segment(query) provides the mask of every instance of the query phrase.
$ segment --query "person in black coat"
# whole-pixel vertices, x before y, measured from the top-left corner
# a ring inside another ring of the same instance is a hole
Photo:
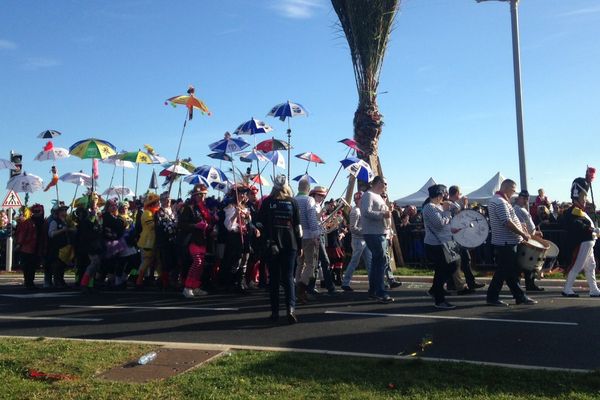
[[[264,199],[258,214],[257,227],[265,241],[266,251],[266,260],[268,267],[270,279],[270,287],[271,321],[277,321],[279,317],[279,289],[280,283],[284,288],[288,322],[292,324],[298,322],[295,312],[295,302],[294,269],[296,257],[302,253],[301,241],[302,235],[298,205],[288,184],[285,175],[279,175],[274,180],[274,186],[270,196]]]

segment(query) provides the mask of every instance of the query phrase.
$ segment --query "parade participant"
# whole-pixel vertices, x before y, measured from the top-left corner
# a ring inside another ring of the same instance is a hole
[[[325,247],[326,240],[325,231],[322,226],[320,228],[317,260],[322,276],[323,280],[321,283],[321,287],[325,287],[329,295],[336,295],[335,283],[334,285],[331,275],[330,262]],[[326,188],[322,186],[317,186],[309,192],[309,196],[313,197],[315,201],[317,214],[322,218],[324,217],[324,213],[322,207],[323,202],[325,199],[327,192]],[[314,294],[318,293],[315,287],[317,278],[313,277],[310,282],[307,291]]]
[[[103,274],[107,276],[107,285],[111,288],[115,288],[117,283],[116,278],[119,271],[117,271],[117,265],[119,261],[118,254],[125,249],[126,245],[123,236],[125,232],[125,222],[119,216],[117,200],[111,199],[106,202],[102,216],[102,234],[104,241],[104,253],[102,258]]]
[[[597,237],[600,232],[594,225],[592,220],[585,210],[589,188],[589,183],[583,178],[577,178],[572,182],[571,193],[572,205],[564,214],[564,218],[563,225],[569,234],[568,237],[567,254],[572,255],[571,266],[562,293],[566,297],[579,297],[579,295],[573,291],[573,285],[578,274],[583,270],[585,274],[588,284],[590,297],[600,297],[600,291],[597,285],[595,273],[596,264],[594,256],[594,247]]]
[[[70,245],[74,229],[69,227],[67,221],[67,213],[68,207],[57,203],[53,211],[53,215],[48,222],[48,241],[45,270],[44,284],[44,288],[65,288],[66,284],[64,280],[64,272],[66,265],[60,258],[60,253],[62,249]]]
[[[159,210],[160,206],[159,202],[160,200],[158,195],[154,193],[149,193],[145,196],[143,211],[140,220],[141,230],[137,245],[141,252],[141,263],[136,282],[136,288],[140,289],[143,288],[147,272],[149,273],[148,277],[148,281],[153,281],[157,258],[155,250],[156,230],[154,215]]]
[[[371,183],[370,189],[365,192],[361,201],[360,209],[362,220],[362,230],[363,236],[368,247],[372,254],[371,271],[369,275],[369,290],[379,303],[390,303],[395,300],[385,291],[384,282],[384,273],[386,265],[385,256],[387,251],[386,228],[385,220],[391,217],[391,213],[381,195],[386,190],[387,183],[382,176],[376,176]]]
[[[461,257],[460,268],[457,268],[452,276],[452,280],[450,282],[454,283],[454,288],[463,288],[456,291],[460,295],[473,293],[476,289],[484,287],[486,285],[476,281],[472,269],[472,261],[470,252],[467,248],[460,246],[460,253]],[[467,197],[462,195],[460,188],[457,185],[449,186],[448,193],[448,201],[450,201],[450,210],[453,216],[459,212],[468,208],[469,206]],[[463,286],[466,282],[466,288]]]
[[[403,283],[395,279],[391,266],[392,254],[392,242],[395,234],[392,226],[393,222],[392,216],[389,217],[385,219],[386,232],[387,250],[385,254],[385,269],[384,273],[385,277],[385,289],[393,289],[401,286]],[[389,210],[393,209],[392,208],[392,203],[389,203],[388,194],[384,191],[381,196]]]
[[[77,235],[76,256],[78,260],[78,268],[85,271],[81,277],[80,284],[83,295],[91,293],[94,287],[94,282],[96,274],[101,266],[101,256],[104,251],[102,236],[102,228],[100,218],[97,212],[97,198],[92,194],[86,196],[89,201],[82,201],[78,206],[75,212],[77,221]]]
[[[301,244],[302,252],[297,261],[296,275],[297,295],[298,304],[303,304],[307,302],[307,289],[313,278],[317,267],[319,246],[321,231],[315,198],[309,195],[310,189],[310,184],[308,180],[303,178],[298,182],[298,193],[295,199],[298,205],[300,220],[303,232],[303,236]],[[319,192],[319,196],[325,196],[325,192]]]
[[[250,250],[249,243],[249,230],[254,229],[251,225],[251,216],[246,206],[247,199],[246,194],[247,188],[240,186],[231,190],[228,197],[232,200],[224,209],[225,216],[224,223],[227,234],[224,257],[222,262],[220,274],[222,284],[241,293],[246,291],[244,279]]]
[[[265,287],[267,279],[266,274],[266,264],[262,263],[261,260],[263,252],[262,249],[262,238],[260,238],[260,231],[253,225],[255,229],[251,229],[249,232],[250,256],[247,263],[248,267],[246,275],[246,278],[249,288]],[[246,205],[252,221],[257,221],[259,202],[257,196],[259,189],[254,186],[250,186],[248,193],[248,200]]]
[[[425,233],[424,243],[427,257],[434,265],[435,270],[432,287],[430,291],[434,298],[436,308],[443,309],[453,309],[456,307],[445,300],[445,295],[444,284],[452,275],[458,266],[459,261],[448,263],[445,257],[442,245],[452,239],[450,225],[452,217],[450,210],[450,202],[444,201],[444,197],[447,193],[446,186],[439,184],[428,187],[428,192],[429,196],[424,205],[422,210]]]
[[[203,184],[196,184],[190,193],[191,197],[190,201],[183,209],[179,219],[179,228],[183,235],[183,245],[187,246],[188,253],[191,260],[191,265],[188,270],[184,284],[183,295],[187,298],[191,298],[195,296],[206,295],[207,293],[201,289],[204,264],[208,239],[213,228],[214,222],[209,210],[206,206],[204,200],[209,189]]]
[[[530,236],[542,237],[541,231],[536,227],[528,210],[529,202],[529,194],[527,190],[522,190],[518,195],[514,205],[515,214],[521,223],[521,226],[526,229]],[[526,286],[526,291],[544,291],[544,289],[535,284],[535,279],[537,272],[535,269],[531,271],[523,270]]]
[[[24,209],[23,218],[18,222],[15,234],[15,251],[19,253],[21,258],[25,289],[35,290],[38,288],[34,285],[35,273],[36,269],[41,265],[42,257],[45,252],[46,239],[47,235],[44,229],[44,207],[40,204],[33,204],[30,209]]]
[[[326,249],[327,255],[330,261],[332,278],[335,285],[342,286],[342,271],[345,254],[344,250],[342,246],[342,241],[346,233],[346,228],[340,222],[336,227],[326,234]],[[336,218],[341,221],[343,221],[342,210],[335,211],[336,204],[333,199],[326,203],[326,210],[325,217]],[[331,216],[332,213],[336,213],[339,215]]]
[[[171,200],[168,192],[166,191],[160,194],[160,207],[154,216],[155,220],[156,240],[155,247],[157,254],[158,263],[160,267],[160,283],[163,290],[168,288],[177,281],[177,268],[176,245],[177,223],[175,215],[171,207]]]
[[[349,228],[351,235],[352,256],[344,274],[341,287],[345,291],[353,291],[350,284],[353,274],[361,258],[362,257],[367,273],[370,274],[371,262],[372,256],[362,234],[362,226],[360,208],[363,195],[363,191],[357,191],[353,197],[355,204],[350,213],[349,218]]]
[[[487,293],[487,304],[494,306],[508,306],[508,303],[501,301],[499,295],[505,281],[518,304],[532,305],[538,302],[527,297],[519,285],[519,270],[517,264],[517,246],[522,240],[527,240],[531,237],[522,227],[510,202],[512,196],[516,191],[516,184],[513,180],[507,179],[501,183],[500,190],[493,196],[488,205],[488,212],[492,235],[491,242],[494,247],[496,259],[497,268],[489,285]]]
[[[129,201],[122,201],[118,203],[119,217],[123,223],[124,229],[123,239],[124,243],[123,249],[119,253],[115,273],[115,289],[126,289],[129,274],[140,265],[140,256],[136,244],[136,238],[133,218],[129,212]]]
[[[295,312],[294,268],[296,257],[301,254],[302,227],[300,222],[299,207],[288,184],[285,175],[279,175],[273,179],[273,189],[269,197],[263,200],[258,217],[258,226],[261,231],[261,236],[265,238],[267,261],[270,279],[270,289],[271,321],[277,321],[279,317],[279,286],[283,284],[288,323],[292,324],[299,322]]]

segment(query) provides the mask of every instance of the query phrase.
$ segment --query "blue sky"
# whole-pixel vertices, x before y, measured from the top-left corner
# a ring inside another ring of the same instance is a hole
[[[49,180],[51,163],[32,161],[45,142],[34,137],[44,129],[57,129],[64,133],[54,144],[65,148],[78,140],[94,136],[111,141],[120,149],[135,150],[148,142],[169,159],[174,157],[185,111],[164,106],[164,99],[183,93],[191,83],[214,114],[210,117],[197,115],[187,128],[182,156],[190,156],[196,164],[210,163],[207,145],[252,116],[265,120],[275,128],[274,136],[283,138],[286,125],[265,115],[272,106],[288,99],[301,103],[310,111],[309,117],[292,119],[294,154],[312,150],[328,162],[310,169],[314,177],[328,187],[347,149],[336,141],[352,136],[352,119],[358,101],[346,40],[336,27],[337,18],[327,0],[197,1],[34,1],[0,2],[0,158],[7,158],[11,148],[25,155],[25,170]],[[461,185],[466,193],[479,187],[498,171],[519,181],[514,100],[509,4],[495,1],[478,4],[473,0],[404,0],[392,34],[381,77],[379,103],[385,124],[379,148],[392,199],[416,191],[431,175],[440,183]],[[526,150],[529,190],[545,187],[551,199],[567,200],[571,179],[584,174],[587,163],[600,168],[597,140],[600,49],[600,4],[595,0],[520,0],[521,47]],[[73,158],[57,163],[60,173],[90,168],[90,162]],[[106,189],[113,169],[101,164],[100,189]],[[140,188],[147,188],[152,167],[140,167]],[[295,158],[291,174],[301,174],[307,164]],[[60,188],[65,197],[73,195],[74,187],[63,183]],[[50,194],[34,193],[32,201],[49,201]],[[332,190],[335,198],[343,192],[343,178]],[[127,170],[126,185],[132,187],[136,173]],[[4,188],[8,173],[1,171],[0,184]]]

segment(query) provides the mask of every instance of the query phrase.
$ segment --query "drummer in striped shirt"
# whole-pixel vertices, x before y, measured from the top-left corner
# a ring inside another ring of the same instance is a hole
[[[491,242],[494,247],[497,267],[487,292],[487,304],[494,306],[508,306],[508,303],[501,301],[499,295],[505,281],[517,303],[518,304],[532,305],[538,302],[525,295],[519,284],[519,269],[517,265],[517,246],[521,241],[530,239],[529,233],[523,229],[514,209],[509,202],[516,191],[516,184],[513,180],[507,179],[501,183],[500,190],[493,196],[488,205],[488,210],[492,235]]]
[[[534,223],[532,218],[528,210],[529,200],[529,194],[527,190],[521,190],[514,204],[514,209],[517,217],[521,223],[521,225],[530,235],[534,236],[543,237],[542,233]],[[535,284],[535,278],[538,272],[534,269],[533,271],[523,270],[527,292],[534,291],[544,291],[544,289]]]

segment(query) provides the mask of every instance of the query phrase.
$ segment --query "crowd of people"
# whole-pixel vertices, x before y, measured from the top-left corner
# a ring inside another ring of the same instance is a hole
[[[475,280],[469,249],[458,247],[455,259],[447,259],[443,247],[453,238],[450,222],[455,214],[470,206],[457,186],[432,185],[420,212],[415,207],[397,208],[387,200],[387,181],[382,177],[375,177],[367,190],[355,192],[351,209],[342,199],[325,201],[328,191],[320,185],[312,188],[307,180],[300,180],[295,196],[284,175],[275,177],[272,193],[261,198],[256,187],[243,184],[235,185],[223,199],[208,196],[208,187],[201,184],[194,186],[186,200],[172,200],[168,192],[158,194],[150,192],[137,201],[102,199],[92,191],[72,205],[56,203],[47,216],[42,204],[23,207],[15,218],[14,238],[18,266],[22,270],[26,290],[40,290],[33,281],[40,266],[44,273],[43,289],[63,289],[67,287],[64,277],[66,267],[75,269],[75,284],[85,295],[100,289],[107,290],[145,289],[149,287],[180,291],[187,298],[201,297],[218,290],[243,294],[260,287],[269,290],[273,321],[279,318],[280,286],[284,289],[287,322],[297,323],[296,305],[312,302],[322,287],[332,296],[340,290],[351,292],[352,277],[361,260],[368,273],[368,297],[380,303],[394,302],[388,291],[402,284],[392,276],[390,245],[394,234],[393,223],[400,230],[419,217],[425,230],[424,245],[427,258],[434,265],[435,275],[429,293],[438,309],[455,308],[445,299],[449,289],[467,295],[486,285]],[[516,189],[514,181],[506,180],[485,209],[479,209],[489,220],[497,267],[487,292],[487,305],[506,306],[498,297],[503,283],[507,284],[518,304],[536,304],[520,287],[516,253],[518,244],[542,233],[528,211],[529,193],[521,191],[514,206],[510,200]],[[573,298],[572,282],[580,271],[585,270],[592,298],[600,296],[595,279],[593,249],[598,231],[586,212],[588,185],[583,181],[572,184],[572,205],[561,214],[573,239],[572,248],[574,266],[568,276],[563,295]],[[535,274],[525,274],[526,292],[544,290],[535,285]],[[536,214],[546,219],[544,197],[540,192]],[[6,213],[0,213],[0,231],[8,230]]]

